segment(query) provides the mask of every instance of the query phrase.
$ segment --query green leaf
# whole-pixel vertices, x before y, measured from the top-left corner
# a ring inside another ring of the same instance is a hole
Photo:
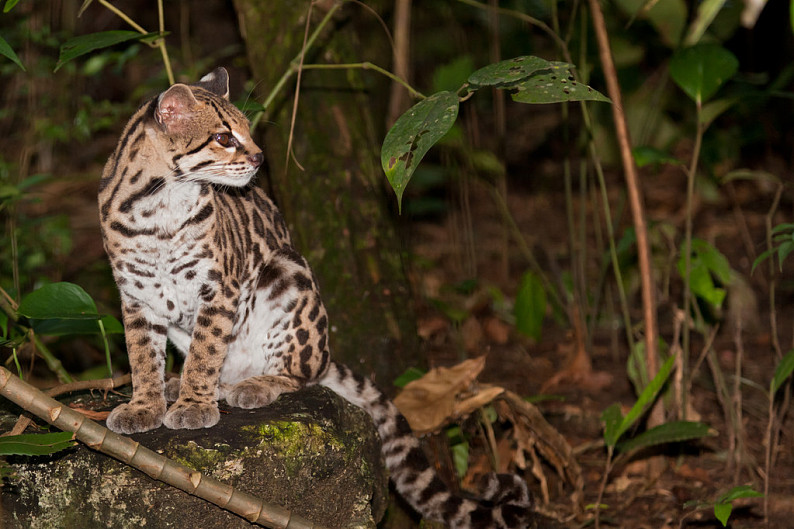
[[[158,37],[161,35],[156,32],[146,34],[142,34],[136,31],[115,30],[84,35],[71,38],[61,46],[59,58],[54,70],[55,73],[66,63],[78,57],[96,50],[112,46],[127,41]]]
[[[468,470],[469,446],[465,441],[451,446],[452,458],[457,475],[461,478],[465,476]]]
[[[519,331],[536,340],[540,340],[546,311],[547,303],[546,293],[540,279],[535,273],[528,271],[523,275],[516,297],[514,309],[514,313],[516,320],[516,327]]]
[[[484,86],[509,87],[525,79],[539,70],[567,70],[573,66],[567,63],[550,61],[534,56],[521,56],[515,58],[488,65],[476,71],[469,76],[468,83],[475,90]]]
[[[739,63],[735,56],[729,51],[717,44],[706,43],[698,45],[681,50],[672,57],[669,68],[672,79],[692,100],[699,104],[705,102],[713,96],[722,84],[736,74]]]
[[[102,333],[97,321],[101,320],[105,328],[105,334],[123,334],[123,326],[115,317],[108,315],[102,315],[101,318],[93,319],[74,319],[70,318],[62,319],[58,318],[48,319],[31,319],[31,324],[35,332],[42,335],[53,336],[82,335],[87,334],[92,335]]]
[[[782,223],[777,225],[773,228],[771,233],[774,235],[791,231],[794,232],[794,223]]]
[[[415,367],[410,367],[396,378],[393,383],[396,387],[403,388],[410,382],[417,380],[426,374],[426,371]]]
[[[63,282],[45,285],[23,297],[18,309],[19,314],[32,319],[78,319],[97,320],[99,316],[93,299],[79,286],[71,283]]]
[[[728,503],[715,503],[714,508],[714,513],[716,518],[722,523],[723,527],[727,526],[728,520],[732,511],[732,504]]]
[[[768,258],[773,254],[777,253],[778,249],[776,246],[772,248],[765,251],[756,258],[753,263],[751,269],[751,276],[756,266]]]
[[[698,5],[697,14],[684,41],[684,46],[691,46],[699,42],[708,27],[713,21],[717,14],[724,5],[726,0],[704,0]]]
[[[6,2],[3,9],[3,13],[7,13],[9,12],[18,4],[19,0],[6,0]]]
[[[620,426],[623,420],[623,417],[619,403],[614,403],[603,411],[601,419],[604,424],[604,436],[605,444],[614,448],[620,436]]]
[[[772,380],[770,384],[770,397],[773,397],[781,386],[794,370],[794,349],[792,349],[782,358],[776,369]]]
[[[662,365],[656,375],[641,393],[636,403],[623,418],[614,438],[615,442],[619,439],[622,434],[634,425],[644,411],[653,402],[664,385],[674,365],[675,356],[671,355]]]
[[[573,101],[584,101],[588,100],[606,102],[612,102],[609,98],[592,88],[576,81],[570,71],[557,68],[550,71],[539,71],[512,87],[518,90],[510,95],[515,102],[540,104]]]
[[[728,503],[741,498],[746,498],[763,497],[763,494],[754,490],[751,486],[744,485],[734,487],[725,493],[724,493],[717,499],[717,503]]]
[[[632,438],[618,444],[617,448],[623,452],[628,452],[634,450],[662,444],[681,442],[704,437],[709,434],[709,426],[703,423],[688,421],[675,421],[659,425],[644,432]]]
[[[0,54],[1,54],[11,60],[16,64],[24,71],[26,70],[20,59],[11,47],[4,38],[0,35]]]
[[[636,165],[641,168],[648,165],[671,164],[680,164],[681,162],[676,158],[659,149],[649,146],[638,146],[633,148],[632,152]]]
[[[694,294],[715,307],[721,307],[726,295],[726,289],[715,286],[713,277],[717,278],[723,285],[729,285],[732,281],[730,264],[723,254],[706,241],[699,239],[692,239],[692,251],[690,263],[690,288]],[[677,268],[681,277],[685,277],[686,271],[685,255],[681,255],[677,264]]]
[[[783,263],[786,258],[794,249],[794,241],[786,241],[781,244],[778,248],[778,257],[779,267],[782,272]]]
[[[420,161],[431,147],[442,138],[455,122],[459,108],[458,98],[454,93],[445,91],[433,95],[417,104],[403,114],[395,123],[385,137],[381,152],[381,163],[389,182],[396,193],[400,210],[403,192]]]
[[[41,455],[45,455],[69,448],[77,444],[73,439],[73,434],[69,432],[55,432],[44,434],[25,434],[10,436],[0,437],[0,455],[26,455],[30,456]]]

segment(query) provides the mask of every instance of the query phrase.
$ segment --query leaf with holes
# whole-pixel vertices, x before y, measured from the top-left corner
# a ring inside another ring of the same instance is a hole
[[[576,81],[568,69],[556,69],[536,72],[526,79],[513,86],[518,91],[510,95],[515,102],[539,104],[546,103],[554,103],[572,101],[590,101],[612,102],[609,98],[589,86]]]
[[[705,102],[715,94],[722,84],[734,76],[738,70],[739,63],[735,56],[728,50],[717,44],[707,43],[683,49],[672,57],[669,67],[670,74],[674,82],[694,101],[699,104]]]
[[[467,81],[473,90],[486,86],[493,86],[505,88],[523,80],[540,70],[565,71],[572,67],[568,63],[549,61],[535,56],[521,56],[483,67],[470,75]]]
[[[385,137],[381,152],[381,163],[389,182],[396,193],[400,210],[403,193],[419,163],[430,148],[446,134],[454,123],[457,117],[459,104],[457,95],[451,92],[445,91],[433,95],[417,104],[403,114],[395,123]]]

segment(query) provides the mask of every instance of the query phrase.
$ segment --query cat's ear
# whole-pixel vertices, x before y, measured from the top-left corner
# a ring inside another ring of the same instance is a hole
[[[159,96],[157,107],[155,111],[155,120],[169,133],[178,133],[183,131],[185,126],[192,114],[192,110],[198,103],[189,87],[183,84],[175,84]]]
[[[223,67],[219,67],[214,70],[200,79],[197,85],[225,99],[229,100],[229,78],[227,70]]]

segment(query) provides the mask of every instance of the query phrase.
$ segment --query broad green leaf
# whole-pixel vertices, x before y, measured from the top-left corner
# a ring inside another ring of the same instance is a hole
[[[3,9],[3,13],[7,13],[9,12],[18,4],[19,0],[6,0],[6,2]]]
[[[725,285],[727,285],[732,282],[731,274],[731,270],[729,262],[725,256],[711,244],[704,240],[696,238],[692,240],[692,248],[710,271],[717,277],[717,279]]]
[[[602,412],[601,419],[604,424],[604,439],[607,446],[615,446],[620,436],[619,432],[623,417],[619,403],[614,403],[607,408]]]
[[[559,71],[561,75],[573,66],[567,63],[549,61],[535,56],[521,56],[515,58],[488,65],[476,71],[469,76],[468,83],[474,90],[485,86],[508,87],[527,78],[534,73],[543,70]]]
[[[26,455],[30,456],[41,455],[45,455],[69,448],[77,444],[73,439],[73,434],[69,432],[55,432],[44,434],[25,434],[10,436],[0,437],[0,455]]]
[[[0,54],[1,54],[11,60],[16,64],[24,71],[27,71],[18,56],[4,38],[0,35]]]
[[[515,102],[539,104],[572,101],[592,101],[611,102],[611,100],[596,90],[584,84],[577,82],[568,70],[555,69],[551,71],[539,71],[512,87],[518,90],[510,95]]]
[[[637,146],[632,149],[632,154],[637,165],[637,166],[641,168],[651,164],[657,165],[660,164],[681,164],[680,160],[669,154],[659,149],[649,146]]]
[[[453,92],[440,92],[420,102],[404,113],[390,129],[384,140],[381,152],[381,162],[384,171],[397,196],[399,209],[401,209],[401,199],[406,186],[421,160],[430,148],[443,137],[456,120],[459,106],[458,97]]]
[[[732,488],[717,499],[717,503],[722,503],[731,502],[737,499],[744,498],[763,497],[763,494],[754,490],[751,486],[745,485],[741,485]]]
[[[133,40],[139,40],[147,38],[155,38],[160,36],[158,32],[143,34],[135,31],[117,30],[78,36],[70,39],[61,46],[59,58],[54,70],[55,73],[66,63],[78,57],[96,50],[112,46],[121,43]]]
[[[691,46],[697,44],[701,39],[706,30],[713,21],[717,14],[724,5],[726,0],[704,0],[698,5],[697,14],[690,27],[690,29],[684,42],[684,46]]]
[[[625,431],[632,427],[644,411],[653,402],[664,385],[674,365],[675,356],[671,355],[662,365],[656,375],[641,393],[636,403],[623,418],[614,439],[615,443]]]
[[[735,75],[738,69],[739,62],[732,53],[718,44],[706,43],[683,49],[672,56],[669,67],[671,76],[675,83],[694,101],[699,104],[703,103],[712,97],[723,83]]]
[[[100,334],[101,331],[97,321],[101,319],[105,329],[105,334],[123,334],[123,326],[117,319],[109,315],[103,315],[101,318],[89,319],[74,319],[70,318],[64,319],[59,318],[47,319],[30,319],[34,331],[38,334],[52,336],[60,336],[90,334]]]
[[[516,321],[516,326],[519,331],[536,340],[540,340],[546,311],[547,303],[546,293],[539,277],[530,270],[523,275],[519,289],[516,295],[514,310]]]
[[[714,508],[714,513],[716,518],[721,522],[724,527],[726,526],[729,518],[732,511],[732,503],[715,503]]]
[[[426,371],[415,367],[410,367],[396,378],[393,383],[396,387],[403,388],[410,382],[417,380],[426,374]]]
[[[709,426],[703,423],[688,421],[675,421],[659,425],[618,444],[617,448],[623,452],[628,452],[634,450],[662,444],[681,442],[704,437],[709,434]]]
[[[23,297],[18,309],[19,314],[32,319],[80,319],[97,320],[99,316],[93,299],[79,286],[71,283],[63,282],[45,285]]]
[[[794,223],[782,223],[775,226],[772,230],[772,234],[778,234],[787,232],[791,231],[794,232]]]
[[[781,386],[794,370],[794,349],[792,349],[782,358],[776,369],[772,380],[770,384],[770,397],[773,397]]]

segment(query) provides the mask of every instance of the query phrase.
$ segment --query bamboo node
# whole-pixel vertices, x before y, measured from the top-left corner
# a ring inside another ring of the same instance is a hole
[[[201,482],[201,480],[202,476],[200,472],[191,472],[189,476],[189,479],[194,488],[198,488],[198,487]]]
[[[49,422],[53,422],[58,419],[60,415],[62,410],[62,406],[56,406],[58,407],[51,408],[49,411],[49,418],[50,418]]]

